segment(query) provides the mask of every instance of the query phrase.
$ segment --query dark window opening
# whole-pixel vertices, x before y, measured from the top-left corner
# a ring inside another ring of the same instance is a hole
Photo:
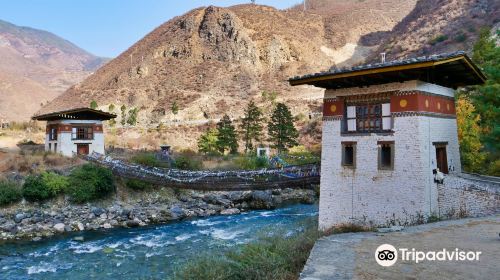
[[[57,140],[57,128],[51,127],[49,130],[49,140]]]
[[[342,146],[342,166],[344,166],[354,168],[356,163],[356,147],[355,143],[343,143]]]
[[[392,170],[394,167],[394,143],[379,143],[379,161],[378,159],[379,165],[379,169],[386,170]]]

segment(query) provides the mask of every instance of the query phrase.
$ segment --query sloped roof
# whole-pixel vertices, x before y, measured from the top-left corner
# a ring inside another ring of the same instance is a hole
[[[73,109],[55,112],[40,115],[36,115],[32,117],[33,120],[46,121],[67,119],[84,120],[107,120],[111,119],[116,118],[117,115],[106,112],[89,108],[77,108]]]
[[[290,78],[289,83],[293,86],[306,84],[324,88],[336,89],[340,88],[359,87],[396,82],[402,82],[410,80],[419,80],[436,84],[447,87],[454,88],[470,85],[482,84],[486,81],[486,77],[476,65],[472,61],[464,51],[456,52],[387,62],[381,63],[369,64],[347,68],[338,69],[333,67],[328,71]]]

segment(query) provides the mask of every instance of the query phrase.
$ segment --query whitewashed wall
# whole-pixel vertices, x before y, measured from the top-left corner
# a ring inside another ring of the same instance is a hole
[[[89,144],[89,153],[96,152],[103,154],[105,153],[104,138],[104,132],[94,132],[94,140],[71,140],[72,136],[71,132],[62,132],[58,131],[58,139],[55,141],[49,141],[48,134],[46,135],[45,150],[49,152],[49,143],[51,143],[51,151],[54,152],[54,143],[57,143],[57,152],[62,154],[62,155],[71,157],[75,153],[77,152],[77,144],[81,143],[84,144]],[[52,121],[47,123],[47,125],[56,124],[90,124],[98,124],[98,125],[102,124],[102,121],[78,120],[63,120],[61,121]]]

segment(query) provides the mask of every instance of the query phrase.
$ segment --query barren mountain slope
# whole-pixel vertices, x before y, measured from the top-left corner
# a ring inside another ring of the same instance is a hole
[[[360,41],[366,45],[378,44],[379,46],[368,60],[371,61],[378,60],[379,53],[386,52],[388,59],[398,59],[404,57],[417,56],[461,50],[471,50],[481,28],[491,26],[500,21],[500,1],[496,0],[420,0],[413,11],[406,17],[390,32],[383,32],[373,33],[363,37]]]
[[[228,8],[209,7],[196,9],[184,15],[173,19],[160,26],[115,59],[77,86],[73,87],[41,111],[46,112],[69,107],[86,106],[94,99],[104,110],[112,103],[118,108],[124,105],[128,108],[139,107],[139,125],[146,125],[176,119],[184,121],[219,118],[224,112],[233,117],[240,116],[247,101],[253,97],[259,103],[261,91],[277,91],[279,100],[287,100],[294,113],[306,113],[319,102],[310,100],[321,98],[321,91],[313,89],[305,90],[290,87],[286,81],[287,77],[326,69],[351,57],[352,53],[345,53],[335,47],[349,41],[355,42],[359,36],[372,31],[372,25],[391,29],[405,12],[392,10],[383,15],[363,18],[366,27],[355,32],[354,39],[346,37],[351,27],[352,19],[340,16],[332,22],[325,20],[326,15],[312,12],[305,13],[297,7],[283,11],[261,5],[240,5]],[[175,101],[179,104],[180,112],[175,117],[170,111],[171,104]],[[399,0],[386,0],[383,4],[395,8]],[[345,33],[337,32],[333,25],[337,25],[341,20]],[[406,13],[410,13],[411,5],[405,4]],[[350,12],[351,17],[358,12],[352,8]],[[373,0],[366,3],[372,5]],[[390,19],[387,23],[383,18]],[[371,11],[371,5],[366,10]]]
[[[26,120],[40,108],[40,103],[49,101],[54,98],[72,85],[79,82],[103,63],[103,59],[89,54],[71,43],[49,32],[30,28],[17,26],[0,20],[0,109],[8,120]]]

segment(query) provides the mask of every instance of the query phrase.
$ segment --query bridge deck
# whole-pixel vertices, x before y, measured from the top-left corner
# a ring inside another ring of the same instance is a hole
[[[315,164],[296,166],[292,166],[276,169],[248,170],[214,171],[189,171],[174,169],[158,168],[132,164],[94,153],[94,154],[82,157],[86,160],[111,169],[113,173],[121,177],[132,179],[139,179],[153,184],[186,189],[218,191],[237,190],[260,190],[280,188],[295,188],[306,187],[320,183],[320,169],[319,164]]]

